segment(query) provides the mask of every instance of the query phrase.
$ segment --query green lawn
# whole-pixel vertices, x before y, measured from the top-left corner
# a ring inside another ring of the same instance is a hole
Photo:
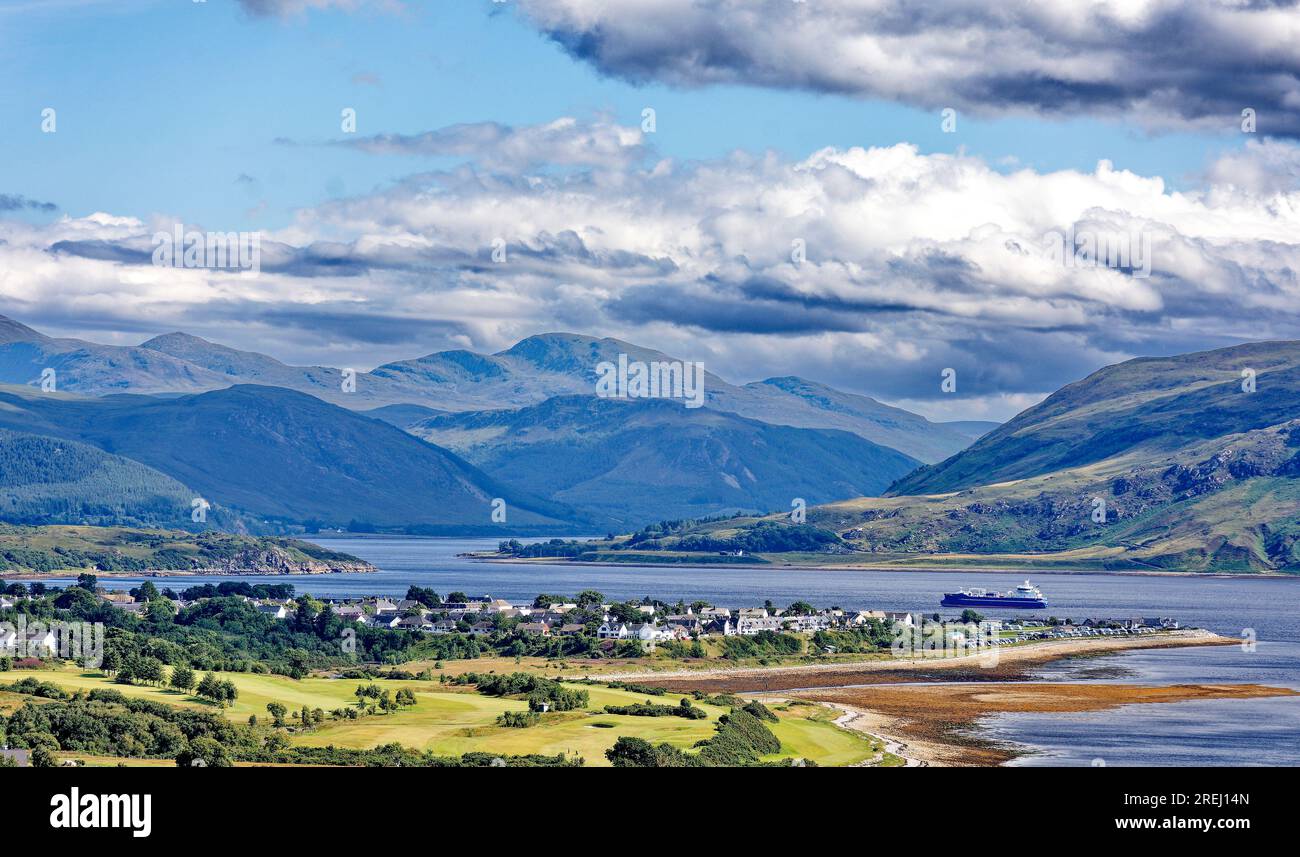
[[[842,766],[851,765],[872,757],[882,745],[857,732],[840,728],[830,722],[840,713],[821,706],[794,706],[786,710],[773,711],[780,717],[780,722],[767,725],[782,743],[782,753],[764,758],[768,761],[792,756],[811,759],[824,766]]]
[[[713,735],[717,719],[726,709],[701,704],[709,719],[692,720],[676,717],[643,717],[603,714],[604,706],[647,701],[676,706],[681,695],[655,697],[599,686],[581,686],[591,696],[588,710],[544,713],[540,725],[523,729],[499,727],[494,722],[501,712],[526,710],[525,701],[482,696],[470,690],[421,681],[375,681],[383,689],[409,688],[416,693],[417,705],[390,715],[375,714],[344,721],[328,720],[314,730],[293,734],[290,741],[303,745],[366,748],[393,742],[446,756],[478,751],[506,754],[563,753],[582,756],[590,766],[606,766],[605,752],[620,736],[637,737],[656,743],[667,742],[684,749]],[[266,704],[277,701],[293,711],[306,706],[328,711],[353,704],[355,688],[362,681],[315,678],[296,680],[281,676],[225,672],[218,677],[232,681],[240,691],[237,702],[224,713],[242,723],[252,714],[267,722]],[[804,757],[823,765],[848,765],[873,756],[872,743],[862,735],[832,725],[826,709],[800,705],[780,714],[781,722],[770,725],[783,744],[782,752],[769,759]],[[29,675],[71,690],[110,687],[128,695],[197,708],[216,709],[209,702],[162,688],[117,684],[95,672],[67,668],[59,671],[12,672],[0,679],[7,682]]]

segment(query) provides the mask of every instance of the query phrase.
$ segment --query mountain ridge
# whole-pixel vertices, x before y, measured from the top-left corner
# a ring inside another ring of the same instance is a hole
[[[539,404],[520,409],[454,413],[430,417],[410,425],[406,430],[454,451],[486,471],[498,474],[523,490],[577,507],[598,518],[602,527],[637,526],[658,520],[788,508],[796,497],[812,503],[882,491],[895,477],[913,469],[918,461],[846,431],[778,426],[709,408],[689,409],[667,400],[629,401],[583,396],[554,396]]]
[[[455,455],[385,423],[290,389],[252,385],[237,386],[169,399],[127,394],[93,399],[0,387],[0,427],[84,443],[148,466],[196,490],[206,501],[273,521],[300,524],[313,521],[340,528],[354,524],[431,532],[496,532],[528,527],[543,531],[571,530],[581,519],[572,510],[507,488]],[[507,500],[507,527],[491,521],[493,499]]]
[[[135,346],[108,346],[77,340],[56,340],[0,315],[0,383],[38,385],[43,368],[56,369],[59,389],[91,395],[130,392],[150,394],[207,392],[246,382],[294,389],[356,411],[403,403],[456,411],[527,407],[554,396],[593,393],[597,363],[625,354],[633,361],[675,361],[671,355],[616,339],[557,332],[532,335],[492,355],[458,349],[388,363],[355,375],[355,392],[342,391],[343,370],[319,366],[293,366],[263,354],[236,349],[182,332],[163,333]],[[712,373],[705,372],[705,405],[778,425],[846,430],[924,462],[936,462],[969,445],[969,433],[857,394],[846,393],[820,383],[787,376],[734,385]]]
[[[1300,342],[1278,340],[1160,358],[1143,358],[1107,367],[1065,387],[948,460],[913,471],[880,497],[864,497],[808,508],[807,524],[831,539],[828,550],[844,562],[889,566],[1112,569],[1155,571],[1300,573]],[[800,527],[778,516],[747,523],[708,523],[676,535],[662,546],[708,544],[722,549],[762,527]]]

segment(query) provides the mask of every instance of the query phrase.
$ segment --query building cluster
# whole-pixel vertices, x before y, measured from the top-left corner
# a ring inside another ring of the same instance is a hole
[[[577,603],[553,603],[545,606],[519,605],[486,595],[444,602],[432,608],[417,600],[380,597],[325,601],[339,618],[379,628],[410,630],[431,634],[464,633],[484,637],[508,627],[521,634],[545,637],[590,635],[591,629],[600,640],[636,641],[646,645],[708,637],[752,636],[764,631],[810,634],[820,631],[853,629],[875,621],[897,628],[921,629],[931,623],[920,614],[878,610],[786,610],[770,607],[685,607],[673,612],[649,604],[636,607],[632,617],[625,605],[589,605],[582,611]],[[1039,618],[1001,620],[999,645],[1036,640],[1142,634],[1179,629],[1179,622],[1167,617],[1088,619],[1080,623],[1046,624]],[[238,596],[272,619],[288,619],[297,608],[294,600],[258,599]],[[97,596],[116,609],[141,615],[148,607],[126,592],[98,589]],[[0,652],[19,641],[0,636]],[[15,606],[13,598],[0,596],[0,608]],[[169,599],[179,612],[191,602]],[[30,641],[39,649],[42,641]]]
[[[864,625],[871,619],[912,625],[913,615],[901,612],[824,610],[806,614],[761,607],[732,609],[717,607],[687,608],[676,614],[648,604],[636,607],[637,616],[628,616],[626,609],[617,611],[613,604],[592,605],[580,612],[578,603],[555,603],[545,606],[519,605],[485,595],[429,607],[420,602],[379,597],[330,604],[334,613],[342,618],[379,627],[414,630],[432,634],[463,632],[473,635],[486,635],[498,632],[505,620],[513,620],[514,631],[543,637],[587,635],[592,615],[599,619],[594,635],[601,640],[630,640],[652,643],[712,636],[755,635],[762,631],[806,633]]]

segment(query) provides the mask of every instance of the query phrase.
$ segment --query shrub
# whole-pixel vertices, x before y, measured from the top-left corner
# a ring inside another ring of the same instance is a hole
[[[497,719],[497,724],[504,727],[513,728],[528,728],[536,725],[540,720],[540,714],[531,710],[529,711],[510,711],[502,713]]]

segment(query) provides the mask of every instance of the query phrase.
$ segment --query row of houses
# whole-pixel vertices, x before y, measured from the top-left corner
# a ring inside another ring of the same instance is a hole
[[[522,633],[543,636],[576,636],[586,632],[586,625],[571,620],[570,614],[580,606],[576,603],[558,603],[540,607],[512,604],[508,600],[480,596],[442,603],[433,609],[416,600],[380,597],[328,602],[334,613],[342,619],[381,628],[412,630],[432,634],[456,633],[468,623],[468,633],[482,637],[496,632],[502,619],[518,620],[514,628]],[[764,631],[810,633],[823,630],[860,626],[874,620],[912,626],[915,620],[910,613],[864,610],[855,611],[825,610],[808,614],[763,607],[725,608],[721,607],[687,608],[684,613],[659,616],[656,607],[647,604],[637,608],[644,618],[641,622],[616,620],[611,614],[612,604],[603,604],[593,611],[603,619],[596,636],[601,639],[636,639],[648,642],[711,636],[752,636]],[[293,612],[296,604],[291,600],[278,601],[243,597],[260,612],[276,619],[287,619]],[[148,607],[125,592],[101,592],[101,597],[117,609],[139,613]],[[172,600],[178,610],[188,606],[188,602]]]

